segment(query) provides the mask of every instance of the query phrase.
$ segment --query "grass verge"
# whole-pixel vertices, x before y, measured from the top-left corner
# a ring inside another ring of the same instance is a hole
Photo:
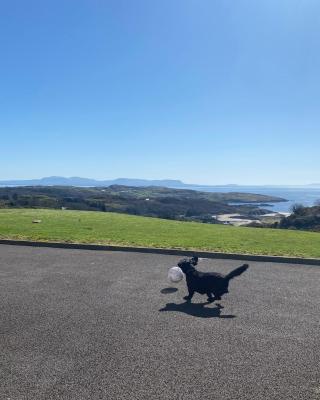
[[[110,213],[62,210],[26,209],[0,209],[0,239],[33,240],[54,242],[87,243],[147,247],[182,249],[212,251],[232,253],[270,255],[312,258],[320,258],[320,234],[311,232],[238,227],[174,221]],[[32,223],[37,219],[41,220],[41,223]]]

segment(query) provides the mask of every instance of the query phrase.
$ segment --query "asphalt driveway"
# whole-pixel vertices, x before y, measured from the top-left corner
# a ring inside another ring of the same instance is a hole
[[[211,399],[309,399],[320,400],[320,267],[310,266],[250,262],[250,270],[230,283],[230,293],[221,300],[221,309],[214,304],[205,304],[206,296],[194,295],[193,304],[187,305],[182,298],[186,293],[185,282],[176,284],[176,292],[166,280],[167,269],[178,261],[179,257],[173,256],[132,253],[36,248],[0,245],[0,399],[8,400],[91,399],[137,400],[150,399]],[[243,263],[230,260],[202,260],[198,269],[226,272]]]

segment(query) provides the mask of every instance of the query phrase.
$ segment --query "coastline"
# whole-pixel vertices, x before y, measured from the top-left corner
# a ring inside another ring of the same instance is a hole
[[[260,215],[260,216],[256,218],[240,215],[242,214],[222,214],[214,216],[216,220],[226,225],[241,226],[246,226],[252,223],[259,225],[267,224],[271,224],[279,221],[283,218],[288,216],[292,213],[288,212],[271,212],[269,213]]]

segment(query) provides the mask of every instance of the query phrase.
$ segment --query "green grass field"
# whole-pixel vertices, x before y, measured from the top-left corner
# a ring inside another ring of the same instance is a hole
[[[236,253],[292,256],[320,258],[320,234],[311,232],[237,227],[173,221],[111,213],[61,210],[15,209],[0,209],[0,239],[38,240],[56,242],[89,243],[149,247],[201,250]],[[31,223],[36,219],[40,219],[42,223]]]

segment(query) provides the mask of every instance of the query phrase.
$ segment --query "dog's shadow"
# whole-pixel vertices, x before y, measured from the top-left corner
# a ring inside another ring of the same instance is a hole
[[[229,319],[237,317],[232,315],[221,315],[221,310],[223,307],[217,304],[214,308],[208,307],[204,307],[211,303],[193,303],[187,302],[179,304],[171,303],[167,303],[165,307],[159,310],[161,312],[169,311],[170,312],[180,312],[191,315],[195,317],[206,318],[220,318]]]

